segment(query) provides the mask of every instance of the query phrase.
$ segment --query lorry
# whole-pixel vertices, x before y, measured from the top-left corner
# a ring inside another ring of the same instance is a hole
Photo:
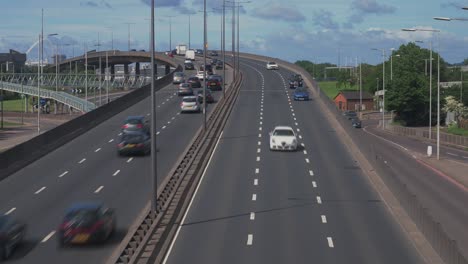
[[[185,56],[187,50],[187,46],[188,45],[182,44],[176,46],[176,51],[177,55],[181,56]]]
[[[195,50],[187,50],[185,55],[185,59],[194,61],[195,59]]]

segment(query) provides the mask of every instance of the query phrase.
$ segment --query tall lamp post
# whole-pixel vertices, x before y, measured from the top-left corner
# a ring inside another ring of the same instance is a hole
[[[393,55],[393,51],[396,49],[392,48],[391,49],[392,55],[390,56],[391,62],[391,73],[390,78],[392,82],[393,80],[393,57],[400,57],[400,55],[398,54]]]
[[[385,57],[386,57],[385,53],[385,49],[380,49],[374,48],[371,50],[380,51],[382,52],[382,62],[383,66],[382,81],[382,92],[383,96],[382,105],[382,128],[384,131],[385,127]]]
[[[151,206],[154,218],[157,212],[157,150],[156,119],[156,104],[155,81],[155,44],[154,15],[154,0],[151,0],[151,32],[150,43],[151,65],[151,161],[152,159],[151,166],[151,181],[152,185]]]
[[[414,32],[418,31],[425,32],[434,32],[436,33],[439,52],[438,53],[438,70],[437,91],[437,159],[440,159],[440,41],[439,36],[440,30],[432,29],[410,28],[408,29],[402,29],[403,31]],[[432,43],[431,46],[431,54],[430,63],[432,66]],[[432,67],[430,70],[431,76],[432,78]],[[432,83],[432,79],[431,77],[431,81]],[[430,102],[431,104],[431,99]]]
[[[163,17],[169,18],[169,51],[173,50],[172,49],[172,18],[176,16],[165,16]]]
[[[132,50],[129,48],[131,47],[130,44],[130,25],[135,24],[135,23],[128,22],[123,24],[127,24],[128,28],[128,51]]]
[[[240,5],[240,4],[244,4],[251,3],[251,1],[226,1],[236,5],[237,3],[237,63],[235,63],[237,69],[237,74],[239,74],[240,70],[240,8],[244,6]],[[234,69],[235,70],[236,72],[236,69]]]

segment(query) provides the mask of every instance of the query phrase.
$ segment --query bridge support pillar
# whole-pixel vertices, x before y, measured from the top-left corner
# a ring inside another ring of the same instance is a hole
[[[140,76],[140,64],[141,63],[137,62],[135,64],[135,81],[137,81]]]
[[[126,91],[129,87],[128,83],[129,79],[129,64],[124,64],[124,88]]]
[[[167,64],[165,66],[165,75],[168,75],[170,72],[170,66],[171,65]]]

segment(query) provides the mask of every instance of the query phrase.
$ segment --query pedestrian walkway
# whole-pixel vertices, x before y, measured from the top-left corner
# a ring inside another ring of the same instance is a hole
[[[436,149],[433,143],[429,143],[425,141],[421,141],[414,138],[408,137],[380,129],[375,122],[367,122],[367,124],[363,124],[363,130],[367,133],[380,138],[397,146],[403,151],[410,153],[416,160],[446,179],[464,190],[468,191],[468,151],[444,146],[440,146],[440,159],[436,159]],[[427,153],[427,148],[430,144],[433,150],[433,154],[429,157]]]

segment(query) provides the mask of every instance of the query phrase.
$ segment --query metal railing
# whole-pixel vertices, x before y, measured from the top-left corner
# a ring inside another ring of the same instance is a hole
[[[29,95],[37,97],[52,99],[69,106],[82,112],[88,112],[96,108],[95,104],[80,98],[64,92],[57,92],[46,89],[34,87],[32,86],[8,82],[0,81],[0,89],[12,92]]]

